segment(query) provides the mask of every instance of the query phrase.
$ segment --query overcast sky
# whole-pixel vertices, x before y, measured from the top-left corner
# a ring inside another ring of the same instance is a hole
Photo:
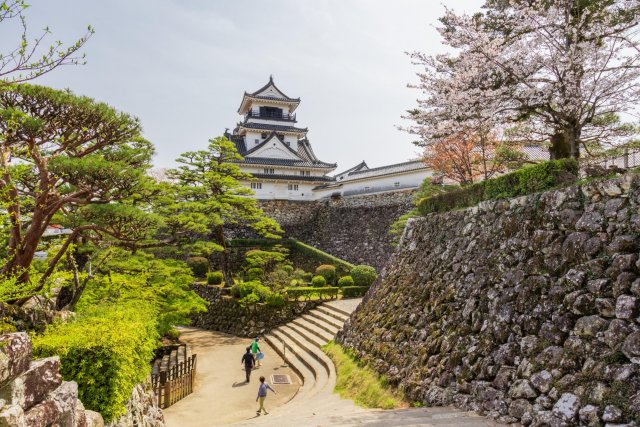
[[[237,110],[244,91],[255,91],[266,83],[271,73],[278,87],[291,97],[301,97],[301,104],[297,111],[298,125],[309,128],[308,137],[321,161],[338,162],[340,171],[365,159],[371,167],[398,162],[417,157],[419,150],[410,143],[414,137],[396,129],[405,110],[414,107],[418,92],[405,86],[415,80],[416,68],[404,52],[416,50],[435,53],[443,51],[435,26],[445,7],[437,0],[226,0],[137,0],[29,0],[28,23],[34,37],[38,29],[49,26],[56,38],[68,43],[82,35],[86,26],[92,24],[96,32],[84,49],[89,64],[79,67],[65,67],[40,78],[37,83],[63,88],[106,102],[141,119],[145,135],[156,147],[155,165],[159,167],[171,166],[180,152],[205,148],[208,139],[221,134],[240,120]],[[446,0],[446,5],[454,10],[472,12],[479,9],[483,0]],[[16,45],[4,31],[0,36],[0,52]]]

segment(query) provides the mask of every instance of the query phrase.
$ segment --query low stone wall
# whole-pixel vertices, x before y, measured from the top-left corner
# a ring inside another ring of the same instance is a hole
[[[138,384],[133,390],[131,396],[127,402],[126,406],[127,412],[117,420],[108,424],[108,427],[165,427],[164,415],[162,410],[159,406],[155,395],[153,391],[142,384]]]
[[[287,302],[284,307],[278,308],[267,307],[263,305],[258,305],[254,308],[242,307],[236,299],[223,295],[223,290],[218,287],[195,284],[191,287],[197,294],[208,302],[208,311],[194,316],[192,325],[204,329],[218,331],[241,337],[253,337],[264,334],[272,329],[288,322],[321,304],[323,301]]]
[[[631,174],[620,178],[509,200],[482,203],[477,207],[411,220],[384,277],[375,284],[339,334],[337,339],[406,392],[408,398],[430,405],[454,405],[494,417],[501,422],[540,426],[591,425],[640,423],[640,176]]]
[[[19,332],[0,335],[0,426],[12,427],[41,426],[88,427],[100,427],[104,425],[100,415],[91,411],[86,411],[78,397],[78,385],[72,381],[63,381],[60,374],[60,361],[57,356],[33,361],[31,342],[27,333]]]
[[[277,200],[259,202],[264,211],[279,222],[285,231],[286,236],[294,238],[353,264],[366,264],[371,265],[381,272],[394,250],[391,243],[392,237],[389,233],[389,227],[398,217],[409,211],[412,207],[413,190],[404,190],[377,194],[332,198],[309,202]]]

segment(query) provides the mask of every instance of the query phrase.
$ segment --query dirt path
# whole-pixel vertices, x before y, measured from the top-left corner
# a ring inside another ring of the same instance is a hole
[[[245,373],[240,361],[246,347],[252,339],[236,337],[218,332],[207,331],[193,328],[183,328],[180,338],[190,345],[191,352],[197,355],[197,364],[196,383],[194,393],[164,411],[168,427],[205,427],[230,424],[236,422],[250,419],[256,416],[257,403],[255,402],[260,375],[264,375],[269,383],[271,374],[288,374],[292,381],[293,385],[275,385],[277,395],[269,394],[265,405],[268,410],[284,404],[294,396],[300,386],[299,381],[294,373],[288,368],[282,366],[282,361],[271,348],[262,348],[266,355],[262,367],[252,372],[250,384],[245,383]]]

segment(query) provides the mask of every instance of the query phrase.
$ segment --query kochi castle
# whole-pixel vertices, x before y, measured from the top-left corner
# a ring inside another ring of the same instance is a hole
[[[253,175],[255,180],[242,183],[255,192],[255,198],[262,199],[314,200],[325,197],[361,194],[412,188],[416,188],[431,173],[421,161],[417,160],[376,168],[369,168],[364,161],[358,165],[335,176],[327,175],[336,169],[337,164],[322,161],[317,158],[307,137],[308,128],[297,127],[297,118],[295,112],[300,103],[300,98],[291,98],[278,88],[271,76],[268,83],[253,93],[245,92],[237,112],[243,117],[232,132],[225,131],[225,136],[234,143],[238,152],[245,160],[238,162],[242,171]]]
[[[292,98],[284,94],[275,84],[272,77],[266,85],[252,93],[245,92],[238,112],[244,118],[237,125],[232,134],[226,133],[226,137],[235,143],[238,152],[244,159],[240,166],[242,171],[252,174],[257,180],[246,183],[254,190],[256,198],[263,199],[281,198],[286,199],[314,199],[313,188],[330,182],[334,179],[326,175],[338,166],[319,160],[314,153],[307,136],[308,129],[296,126],[297,122],[295,111],[300,103],[300,98]]]

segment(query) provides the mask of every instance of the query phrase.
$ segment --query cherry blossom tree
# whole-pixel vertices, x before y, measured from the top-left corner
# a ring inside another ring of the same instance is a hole
[[[417,106],[406,117],[416,122],[406,130],[420,136],[419,145],[428,146],[463,131],[512,126],[511,134],[529,141],[549,143],[551,158],[580,157],[581,149],[589,152],[590,148],[618,142],[635,133],[635,127],[620,121],[621,116],[632,112],[640,97],[640,50],[637,37],[640,7],[637,1],[627,0],[488,0],[480,13],[469,15],[446,11],[439,30],[444,42],[454,53],[432,55],[416,52],[411,54],[413,62],[425,68],[418,74],[419,83],[412,86],[424,93]]]

